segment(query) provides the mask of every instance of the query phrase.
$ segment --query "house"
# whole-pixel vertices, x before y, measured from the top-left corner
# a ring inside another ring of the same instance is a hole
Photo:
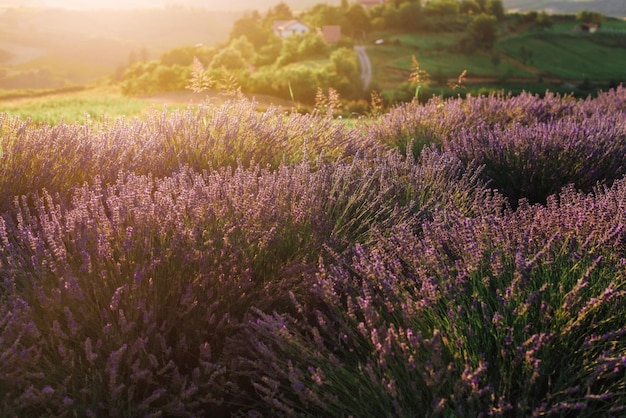
[[[342,35],[341,30],[341,26],[337,25],[326,25],[321,28],[320,32],[325,42],[330,43],[338,43],[341,39]]]
[[[368,9],[377,5],[384,4],[385,2],[385,0],[357,0],[358,3],[362,5],[365,9]]]
[[[598,31],[598,25],[593,23],[585,23],[581,25],[582,32],[595,33]]]
[[[272,29],[275,34],[280,37],[287,37],[293,35],[300,35],[306,33],[310,30],[308,26],[302,23],[297,20],[277,20],[272,24]]]

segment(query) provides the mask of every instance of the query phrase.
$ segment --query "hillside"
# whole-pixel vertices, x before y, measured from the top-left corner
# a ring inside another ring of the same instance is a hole
[[[626,17],[626,1],[622,0],[554,0],[503,0],[503,3],[507,9],[514,9],[522,11],[539,10],[548,10],[553,13],[576,13],[582,10],[588,10],[598,12],[608,16],[621,17]]]
[[[177,6],[199,8],[214,11],[233,11],[256,10],[264,10],[274,6],[280,1],[278,0],[232,0],[228,2],[208,2],[205,0],[128,0],[121,5],[112,3],[107,0],[91,0],[87,1],[81,0],[0,0],[0,8],[4,6],[15,6],[42,7],[46,8],[51,7],[60,7],[74,9],[89,9],[93,8],[108,9],[121,9],[159,8],[172,5]],[[317,0],[286,0],[283,1],[295,10],[302,10],[313,6],[320,2]],[[331,0],[325,2],[329,4],[339,4],[339,0]]]
[[[119,66],[128,64],[129,60],[154,57],[158,57],[163,51],[182,45],[194,45],[199,43],[211,45],[227,39],[233,23],[240,13],[232,12],[211,12],[206,10],[179,8],[135,10],[74,10],[31,8],[0,9],[0,88],[46,88],[57,87],[67,83],[74,84],[89,82],[95,78],[108,76]]]

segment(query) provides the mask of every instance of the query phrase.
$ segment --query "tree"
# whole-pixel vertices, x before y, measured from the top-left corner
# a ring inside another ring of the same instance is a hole
[[[358,78],[360,73],[359,72],[358,59],[353,49],[345,48],[340,48],[332,52],[330,56],[330,67],[332,72],[342,77],[345,77],[350,80],[354,80]]]
[[[317,89],[320,85],[318,72],[311,68],[303,65],[294,65],[281,69],[278,73],[275,78],[277,85],[276,87],[280,92],[283,97],[288,92],[292,99],[307,103],[313,103]]]
[[[233,40],[238,38],[244,36],[253,44],[256,49],[260,48],[267,43],[272,33],[271,29],[265,26],[260,15],[257,11],[245,15],[234,22],[230,35],[230,39]]]
[[[190,66],[193,62],[195,56],[201,61],[207,63],[212,56],[207,60],[208,55],[210,55],[208,48],[204,47],[188,46],[173,48],[161,54],[160,63],[166,66],[179,65]]]
[[[475,15],[480,13],[482,11],[480,5],[474,0],[463,0],[460,4],[459,8],[459,12],[463,14]]]
[[[332,6],[326,3],[318,3],[305,14],[304,19],[310,24],[315,27],[321,27],[327,25],[338,25],[343,23],[345,19],[345,10],[340,7]]]
[[[293,13],[290,7],[284,2],[280,2],[275,6],[273,8],[269,9],[266,15],[266,21],[283,20],[290,20],[294,18]]]
[[[424,11],[426,14],[439,16],[441,18],[448,16],[456,15],[459,10],[459,3],[455,0],[429,0],[424,6]]]
[[[238,50],[231,47],[229,47],[221,50],[217,53],[211,62],[210,67],[214,69],[223,67],[228,70],[241,69],[246,67],[246,63],[240,52]]]
[[[235,50],[239,51],[243,59],[247,62],[254,62],[256,55],[255,49],[253,44],[249,41],[247,37],[242,36],[230,42],[230,47],[235,49]]]
[[[497,19],[493,15],[481,14],[472,19],[472,20],[468,25],[467,30],[468,34],[477,46],[482,48],[491,49],[493,46],[497,37]]]
[[[318,56],[324,56],[327,54],[327,50],[328,46],[321,35],[317,33],[311,32],[295,37],[299,42],[297,49],[297,55],[299,59],[303,59],[312,58]]]
[[[536,15],[534,22],[535,26],[541,29],[547,29],[552,27],[553,23],[552,16],[548,15],[544,10]]]
[[[605,18],[602,14],[595,12],[587,10],[579,11],[576,15],[577,20],[578,20],[584,23],[590,23],[599,24],[604,21]]]
[[[489,0],[475,0],[478,5],[479,5],[480,9],[480,11],[485,12],[487,11],[487,1]]]
[[[298,52],[300,45],[300,36],[293,35],[283,39],[281,45],[280,55],[276,61],[277,66],[281,67],[294,62],[298,60]]]
[[[486,12],[494,16],[499,20],[505,19],[504,18],[505,14],[504,7],[502,1],[503,0],[488,0],[486,4]]]
[[[154,78],[157,86],[160,91],[170,91],[184,88],[186,81],[186,73],[182,66],[176,65],[171,67],[161,66],[157,67],[154,73]]]
[[[398,11],[400,27],[404,29],[413,31],[421,25],[422,19],[422,8],[420,2],[407,2],[409,1],[403,3],[399,6]]]
[[[347,33],[353,36],[360,34],[364,35],[366,33],[371,29],[371,20],[366,11],[361,4],[356,3],[352,5],[346,10],[345,15],[344,24],[342,29]]]

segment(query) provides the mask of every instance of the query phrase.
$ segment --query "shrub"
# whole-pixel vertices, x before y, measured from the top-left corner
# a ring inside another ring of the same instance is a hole
[[[231,412],[256,399],[247,382],[266,373],[250,371],[246,329],[257,321],[251,309],[289,311],[289,294],[309,296],[312,283],[301,280],[303,272],[314,269],[324,247],[338,254],[354,242],[370,242],[375,225],[414,224],[449,205],[467,209],[477,197],[476,176],[459,171],[461,164],[448,156],[425,153],[422,166],[391,153],[380,157],[373,165],[370,159],[324,165],[314,171],[307,162],[274,170],[225,168],[200,175],[187,167],[164,179],[122,173],[115,183],[88,185],[75,189],[70,205],[45,193],[16,201],[16,217],[0,218],[0,267],[4,316],[0,325],[0,352],[3,359],[0,377],[0,404],[3,415],[49,414],[132,415],[158,413],[188,416]]]
[[[450,151],[466,162],[485,166],[484,180],[507,196],[514,206],[520,198],[526,198],[533,202],[545,202],[549,195],[559,192],[562,187],[572,184],[584,191],[590,191],[599,182],[608,184],[626,174],[624,160],[626,141],[626,128],[624,115],[626,111],[626,90],[621,87],[585,100],[549,93],[542,97],[525,93],[515,97],[498,95],[461,98],[444,100],[434,96],[425,106],[415,102],[404,104],[393,109],[376,123],[370,125],[368,136],[407,152],[407,144],[413,144],[411,151],[416,156],[423,147],[432,144],[443,150]]]
[[[289,114],[275,107],[258,113],[254,103],[245,101],[174,112],[152,112],[142,119],[51,126],[0,117],[0,416],[574,416],[620,416],[626,404],[626,309],[625,268],[626,179],[618,178],[623,171],[625,91],[622,87],[583,101],[567,96],[472,97],[401,105],[374,120],[357,120],[352,128],[326,114]],[[534,205],[531,201],[558,188],[559,192]]]
[[[67,194],[74,187],[93,180],[97,175],[105,184],[115,181],[120,170],[163,177],[170,175],[185,165],[199,171],[227,166],[259,164],[277,167],[282,163],[294,163],[300,161],[306,152],[325,161],[348,158],[359,152],[374,152],[382,147],[356,131],[352,131],[326,118],[318,118],[311,115],[287,114],[279,108],[271,107],[263,112],[256,112],[255,102],[239,101],[217,106],[205,105],[180,111],[151,111],[143,119],[106,121],[101,124],[61,124],[54,126],[40,125],[0,115],[0,148],[3,154],[0,169],[0,208],[9,208],[14,196],[27,195],[45,188],[52,195],[59,193]]]
[[[498,198],[478,203],[483,212],[472,218],[447,212],[427,223],[418,236],[405,224],[396,224],[368,246],[355,246],[351,255],[339,256],[333,267],[320,266],[315,278],[318,298],[311,300],[292,299],[298,314],[262,313],[250,332],[256,340],[257,367],[265,372],[255,386],[274,413],[290,416],[477,416],[483,414],[503,416],[609,416],[623,412],[626,393],[622,382],[626,373],[624,259],[612,249],[623,244],[626,183],[620,182],[614,189],[589,197],[568,189],[546,207],[525,205],[515,212],[502,211],[502,202]]]

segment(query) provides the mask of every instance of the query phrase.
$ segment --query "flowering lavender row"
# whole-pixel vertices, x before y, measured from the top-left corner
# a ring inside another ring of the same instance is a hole
[[[626,88],[621,87],[584,100],[548,93],[542,98],[534,95],[474,97],[445,101],[435,98],[424,106],[414,103],[399,106],[370,127],[369,135],[403,150],[412,145],[412,153],[419,153],[424,145],[435,144],[443,150],[451,151],[464,161],[484,165],[483,178],[507,197],[515,206],[521,198],[544,203],[549,195],[559,192],[562,187],[573,184],[579,189],[589,191],[598,183],[610,183],[626,174]]]
[[[358,132],[345,129],[328,118],[288,113],[273,107],[263,112],[255,111],[255,102],[241,101],[220,106],[201,105],[194,109],[172,112],[151,112],[143,119],[125,119],[107,120],[100,124],[60,124],[55,126],[39,125],[0,114],[0,203],[4,210],[15,195],[26,195],[44,188],[51,193],[64,193],[98,176],[105,182],[114,182],[120,170],[161,177],[170,175],[184,165],[199,171],[227,166],[268,165],[275,168],[282,163],[297,163],[307,153],[330,161],[349,157],[358,152],[373,152],[382,147]]]
[[[625,273],[626,182],[623,178],[626,89],[620,88],[583,101],[557,96],[485,97],[402,105],[376,121],[360,121],[352,128],[321,115],[286,115],[276,108],[258,114],[250,102],[171,113],[152,113],[144,119],[108,121],[101,125],[37,126],[0,116],[0,416],[30,416],[621,416],[626,408],[626,334]]]
[[[331,267],[320,265],[315,275],[317,297],[304,301],[292,298],[298,314],[262,313],[250,332],[256,342],[256,361],[250,363],[266,373],[254,385],[275,414],[291,416],[599,416],[623,416],[626,408],[626,300],[624,247],[626,212],[626,182],[620,181],[612,190],[595,196],[584,196],[569,188],[546,207],[524,205],[515,212],[503,211],[500,199],[484,201],[482,215],[473,217],[448,213],[426,223],[420,236],[404,224],[398,224],[371,245],[356,245],[351,256],[341,255]]]
[[[76,189],[69,205],[47,193],[15,200],[15,217],[5,216],[0,223],[0,266],[2,305],[0,328],[0,415],[9,415],[149,415],[160,411],[166,415],[219,415],[236,410],[238,405],[254,403],[255,395],[245,391],[252,377],[246,361],[250,344],[245,330],[254,319],[251,309],[290,311],[289,292],[308,296],[314,284],[303,280],[303,273],[314,269],[325,248],[338,252],[356,242],[369,243],[374,226],[401,223],[416,225],[451,206],[468,212],[483,192],[473,173],[466,174],[457,158],[430,152],[420,165],[391,152],[375,159],[325,164],[314,170],[309,162],[270,170],[257,167],[221,170],[199,174],[187,167],[162,180],[130,173],[120,175],[115,183],[106,185],[99,181]]]

